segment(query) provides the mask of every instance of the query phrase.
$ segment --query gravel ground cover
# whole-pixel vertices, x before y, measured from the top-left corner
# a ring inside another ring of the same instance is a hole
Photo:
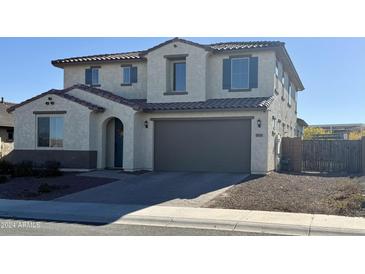
[[[353,177],[335,176],[312,174],[295,174],[271,173],[265,176],[252,176],[243,182],[234,186],[205,204],[203,207],[254,210],[292,212],[353,216],[365,216],[362,206],[364,203],[364,189],[365,177]]]
[[[43,178],[29,177],[15,177],[4,183],[0,184],[0,199],[11,199],[34,200],[52,200],[59,197],[109,183],[115,181],[116,179],[86,177],[82,176],[77,176],[77,173],[64,173],[64,176]]]

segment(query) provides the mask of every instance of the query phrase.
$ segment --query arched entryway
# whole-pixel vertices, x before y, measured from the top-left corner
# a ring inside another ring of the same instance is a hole
[[[119,119],[114,117],[109,119],[106,124],[106,133],[105,138],[106,136],[105,149],[105,164],[106,168],[123,168],[123,150],[124,128],[123,123]]]

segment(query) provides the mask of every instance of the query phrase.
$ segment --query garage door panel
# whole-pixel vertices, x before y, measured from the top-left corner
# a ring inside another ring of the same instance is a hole
[[[155,134],[154,138],[155,145],[154,150],[155,166],[155,170],[166,171],[204,171],[227,172],[250,172],[251,124],[251,120],[231,119],[225,120],[163,120],[155,122]]]

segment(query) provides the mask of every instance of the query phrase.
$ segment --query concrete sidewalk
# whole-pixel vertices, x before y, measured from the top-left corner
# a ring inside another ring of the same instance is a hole
[[[122,224],[132,224],[174,227],[199,228],[236,231],[286,235],[365,235],[365,218],[333,216],[326,215],[259,211],[201,208],[195,208],[160,206],[154,206],[124,205],[116,204],[80,203],[45,201],[0,200],[0,217],[14,219],[28,219],[67,222],[103,224],[109,223]]]

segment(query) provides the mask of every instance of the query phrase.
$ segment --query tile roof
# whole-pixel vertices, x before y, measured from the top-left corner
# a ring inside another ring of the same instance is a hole
[[[284,43],[279,41],[250,41],[248,42],[226,42],[218,43],[207,45],[208,46],[212,49],[216,51],[239,50],[246,49],[259,49],[266,48],[279,47],[284,46]]]
[[[77,84],[63,91],[66,92],[76,88],[102,97],[110,100],[130,107],[137,111],[149,112],[158,111],[177,111],[192,110],[237,109],[253,109],[268,108],[275,97],[240,98],[216,99],[210,99],[206,101],[196,102],[186,102],[164,103],[149,103],[144,99],[128,99],[105,90],[81,84]]]
[[[0,127],[14,127],[14,119],[13,115],[12,115],[6,111],[7,109],[8,108],[13,106],[15,104],[11,103],[3,102],[5,103],[0,103]]]
[[[297,124],[304,127],[307,127],[308,125],[306,121],[300,118],[297,118]]]
[[[206,101],[196,102],[185,102],[163,103],[149,103],[144,99],[127,99],[121,96],[115,94],[109,91],[81,84],[77,84],[63,91],[65,92],[76,88],[94,94],[121,104],[129,106],[137,111],[151,112],[154,111],[168,111],[187,110],[232,109],[265,109],[269,107],[275,96],[267,97],[243,98],[212,99]]]
[[[141,51],[137,51],[133,52],[119,53],[107,54],[93,55],[89,56],[73,57],[62,59],[52,60],[52,64],[56,66],[61,66],[67,64],[79,63],[98,62],[104,62],[123,61],[128,60],[126,61],[144,60],[143,53],[145,52]]]
[[[121,96],[119,96],[109,91],[98,88],[92,87],[85,85],[81,84],[77,84],[73,86],[64,90],[64,92],[68,92],[70,90],[75,89],[79,89],[99,96],[113,101],[121,104],[129,106],[138,111],[142,109],[138,101],[140,100],[130,100],[125,98]]]
[[[144,55],[149,52],[168,44],[172,42],[180,42],[200,47],[207,50],[219,52],[223,51],[232,50],[253,49],[257,49],[275,47],[279,47],[284,45],[284,43],[277,41],[261,41],[239,42],[229,42],[210,44],[205,45],[197,43],[187,40],[179,38],[173,38],[144,51],[127,52],[123,53],[105,54],[76,57],[72,57],[63,59],[52,60],[52,65],[59,66],[76,63],[102,62],[119,61],[126,61],[145,60]]]
[[[48,91],[47,91],[20,103],[12,106],[7,109],[7,112],[10,113],[16,109],[17,108],[27,104],[44,96],[49,94],[50,95],[56,95],[61,97],[65,99],[79,104],[88,108],[93,111],[98,112],[103,112],[105,109],[92,103],[80,99],[68,94],[66,94],[65,90],[60,90],[52,89]]]
[[[8,112],[11,112],[17,108],[30,102],[49,94],[54,94],[89,108],[90,109],[97,112],[102,112],[106,109],[81,99],[75,97],[67,93],[71,90],[75,89],[79,89],[115,102],[121,104],[128,106],[137,111],[148,112],[173,111],[192,111],[196,110],[201,111],[217,110],[250,109],[267,109],[273,101],[274,97],[237,98],[215,99],[210,99],[206,101],[194,102],[184,102],[162,103],[149,103],[144,99],[128,99],[105,90],[80,84],[77,84],[66,89],[60,90],[56,90],[54,89],[41,94],[12,107],[8,108]]]
[[[84,106],[88,108],[93,111],[98,112],[104,112],[105,110],[105,108],[99,106],[81,99],[80,99],[68,94],[61,91],[56,93],[55,94],[66,99],[74,102]]]
[[[267,109],[273,101],[274,97],[273,96],[269,97],[242,98],[213,99],[208,99],[207,101],[195,102],[186,102],[164,103],[152,103],[140,102],[141,105],[144,112],[172,111],[183,111],[198,110],[205,111],[214,110],[218,110],[251,109]]]

